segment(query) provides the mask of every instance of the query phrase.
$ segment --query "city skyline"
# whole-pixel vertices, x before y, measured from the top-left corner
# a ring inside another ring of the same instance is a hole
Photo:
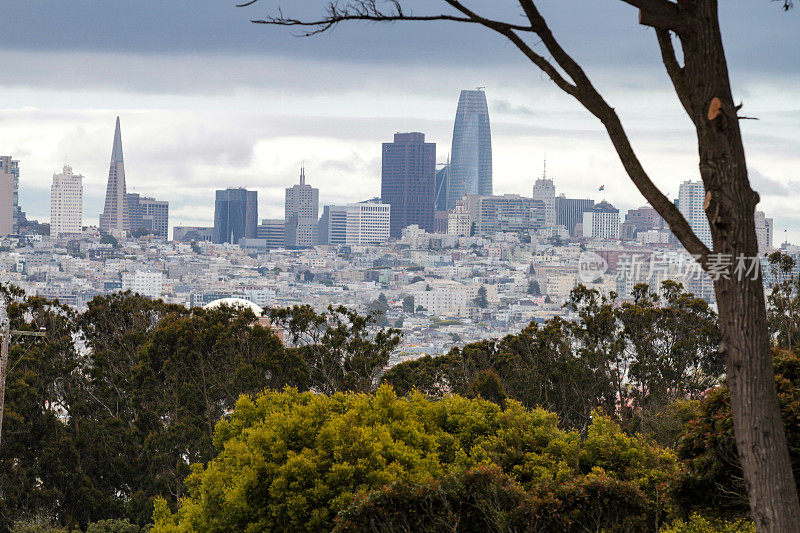
[[[303,159],[321,191],[320,204],[344,204],[379,195],[380,159],[374,144],[395,131],[421,131],[441,147],[438,162],[445,162],[452,135],[455,100],[462,89],[486,85],[492,123],[494,192],[529,195],[544,153],[549,154],[551,175],[569,198],[588,192],[598,203],[602,198],[588,184],[606,184],[606,198],[623,212],[644,202],[623,172],[599,125],[562,95],[514,51],[481,32],[460,32],[443,23],[433,32],[408,24],[379,31],[357,25],[323,38],[330,46],[252,27],[248,21],[255,12],[199,1],[189,22],[181,5],[159,5],[159,23],[142,22],[142,31],[124,35],[106,31],[118,19],[140,20],[138,9],[96,10],[83,1],[69,7],[57,6],[43,18],[34,5],[2,5],[0,14],[11,20],[37,20],[33,34],[10,28],[0,38],[5,47],[0,62],[16,74],[0,81],[5,90],[0,144],[3,152],[21,161],[20,203],[32,219],[47,220],[49,178],[67,162],[86,177],[85,223],[96,225],[107,171],[108,122],[119,113],[125,123],[128,180],[139,184],[128,189],[170,199],[172,224],[205,225],[214,217],[208,199],[219,187],[242,186],[259,190],[262,216],[276,218],[283,210],[283,191]],[[798,58],[765,53],[774,42],[798,42],[798,17],[735,0],[722,6],[722,18],[731,35],[748,28],[748,43],[726,42],[738,98],[748,114],[761,120],[743,123],[752,181],[763,199],[758,209],[775,214],[776,238],[800,241],[800,219],[790,199],[800,192],[797,113],[798,89],[793,74]],[[691,130],[663,75],[650,68],[659,61],[648,37],[626,22],[636,14],[623,7],[586,6],[574,26],[601,16],[610,22],[588,40],[577,30],[567,31],[566,40],[619,111],[648,171],[670,197],[677,197],[679,184],[698,176]],[[359,41],[365,45],[356,58],[346,61],[332,51]],[[576,15],[565,6],[547,7],[556,25]],[[618,55],[609,59],[595,41],[613,40]],[[177,26],[167,43],[154,25]],[[116,74],[99,80],[96,71],[111,68]],[[415,52],[432,47],[440,52],[431,58]],[[754,20],[770,32],[750,32]],[[351,186],[341,192],[334,189],[346,178]],[[146,73],[138,66],[144,57],[151,66]],[[207,26],[220,30],[212,35],[197,30]],[[398,68],[407,76],[402,83],[395,82]],[[319,83],[306,83],[309,70]],[[202,73],[203,85],[193,83]],[[393,45],[369,47],[371,42]],[[78,39],[73,28],[83,29]]]

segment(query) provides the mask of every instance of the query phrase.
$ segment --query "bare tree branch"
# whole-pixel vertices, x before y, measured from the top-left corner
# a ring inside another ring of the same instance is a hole
[[[278,10],[278,16],[269,16],[263,19],[250,20],[255,24],[308,27],[313,28],[300,36],[312,36],[329,30],[341,22],[354,21],[383,22],[408,21],[449,21],[484,25],[493,29],[503,29],[526,32],[534,32],[532,27],[484,18],[471,12],[470,16],[460,16],[444,14],[426,15],[407,14],[398,0],[386,0],[389,5],[388,9],[382,9],[378,4],[378,0],[352,0],[347,2],[342,6],[338,1],[330,2],[327,6],[326,13],[323,17],[313,20],[302,20],[284,16],[282,10]],[[457,9],[466,9],[460,2],[449,0],[444,0]],[[252,5],[259,0],[251,0],[236,7],[243,7]]]

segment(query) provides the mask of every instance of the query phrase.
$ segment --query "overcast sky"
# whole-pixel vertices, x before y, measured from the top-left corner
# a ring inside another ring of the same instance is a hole
[[[128,190],[170,201],[170,225],[211,225],[215,189],[242,185],[259,191],[259,218],[282,217],[284,188],[296,182],[301,162],[305,162],[307,181],[320,189],[321,204],[357,201],[380,194],[380,145],[398,131],[422,131],[437,147],[437,160],[447,159],[459,90],[485,85],[492,123],[495,193],[531,194],[532,182],[541,175],[544,154],[558,193],[608,200],[624,211],[645,203],[625,174],[598,122],[544,77],[513,47],[486,30],[451,23],[351,24],[312,38],[296,38],[290,29],[249,23],[283,6],[286,15],[305,16],[322,13],[323,0],[264,0],[248,8],[237,8],[232,0],[6,0],[0,1],[0,153],[21,160],[20,200],[30,219],[49,220],[49,185],[66,161],[84,177],[84,223],[95,223],[102,207],[116,115],[121,117]],[[669,196],[676,197],[680,181],[698,178],[696,140],[663,72],[653,32],[638,25],[636,12],[618,0],[541,0],[537,3],[566,48],[582,63],[610,104],[617,109],[649,173]],[[744,103],[743,113],[760,119],[742,122],[752,180],[762,199],[760,207],[776,220],[776,245],[785,237],[800,243],[800,53],[800,11],[785,13],[769,0],[722,0],[723,31],[737,100]],[[513,21],[520,16],[513,0],[472,0],[471,7]],[[442,10],[442,0],[404,1],[417,15]]]

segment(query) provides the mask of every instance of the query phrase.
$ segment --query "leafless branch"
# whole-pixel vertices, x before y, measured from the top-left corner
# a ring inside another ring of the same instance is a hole
[[[285,16],[279,7],[277,15],[250,21],[258,24],[307,27],[311,29],[300,36],[311,36],[325,32],[342,22],[354,21],[381,22],[412,21],[446,21],[478,24],[497,29],[504,29],[525,32],[533,32],[532,27],[485,18],[473,13],[468,16],[461,16],[446,14],[416,15],[404,12],[399,0],[387,0],[383,2],[376,0],[349,0],[340,4],[339,0],[328,3],[324,17],[312,20],[302,20]],[[443,0],[458,10],[466,9],[461,3],[453,0]],[[251,0],[236,7],[245,7],[255,4],[259,0]],[[389,4],[384,7],[378,4]]]

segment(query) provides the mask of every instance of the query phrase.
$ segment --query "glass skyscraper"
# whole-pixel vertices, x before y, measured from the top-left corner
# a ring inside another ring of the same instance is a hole
[[[492,177],[492,153],[490,124],[486,97],[483,90],[461,90],[454,126],[450,166],[448,176],[447,209],[451,211],[464,195],[474,195],[489,196],[493,194]]]
[[[257,191],[249,191],[243,188],[227,188],[229,189],[216,191],[213,243],[238,243],[242,237],[257,238]]]
[[[425,134],[418,132],[395,133],[394,142],[382,144],[382,171],[381,194],[382,202],[391,206],[390,215],[390,236],[399,237],[405,227],[415,224],[431,233],[434,227],[435,195],[435,172],[436,144],[425,142]]]

